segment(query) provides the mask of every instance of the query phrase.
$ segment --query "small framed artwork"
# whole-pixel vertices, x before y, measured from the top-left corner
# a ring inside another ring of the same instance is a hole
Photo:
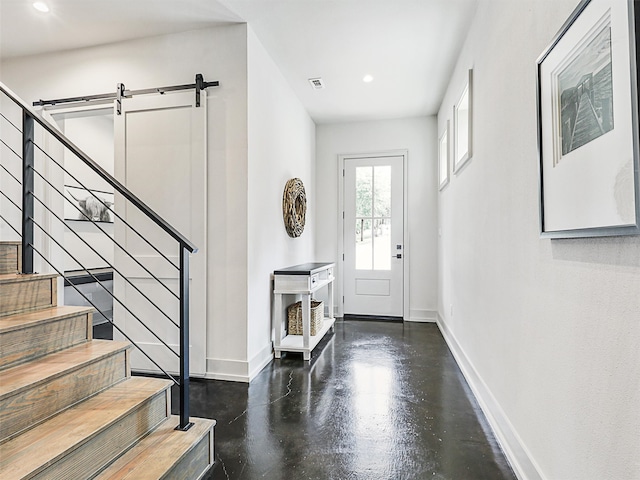
[[[439,138],[439,159],[438,163],[439,169],[438,168],[439,176],[439,189],[442,190],[449,182],[449,121],[447,120],[444,131]]]
[[[65,220],[104,222],[113,223],[114,219],[113,209],[114,201],[114,194],[107,192],[96,190],[91,190],[78,187],[65,185],[65,199],[64,216]]]
[[[640,18],[635,0],[582,0],[537,62],[537,98],[538,120],[540,229],[542,237],[563,238],[640,234],[638,94],[638,52],[636,46]]]
[[[454,130],[453,138],[454,144],[454,159],[453,164],[454,168],[454,172],[458,172],[463,165],[471,159],[472,151],[472,70],[470,69],[465,80],[465,84],[459,97],[454,106],[453,116]]]

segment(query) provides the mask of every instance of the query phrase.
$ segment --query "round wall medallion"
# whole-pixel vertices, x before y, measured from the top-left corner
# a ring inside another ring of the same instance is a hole
[[[299,178],[294,178],[287,181],[284,191],[283,198],[283,217],[286,230],[289,236],[293,238],[299,237],[303,232],[305,224],[306,206],[306,195],[303,183]]]

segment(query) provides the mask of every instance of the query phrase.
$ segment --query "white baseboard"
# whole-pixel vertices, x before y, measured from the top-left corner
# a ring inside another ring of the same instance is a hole
[[[273,351],[270,342],[257,354],[249,361],[234,360],[207,358],[207,371],[204,378],[210,379],[249,383],[261,372],[261,370],[273,360]]]
[[[409,318],[404,321],[423,323],[437,323],[437,311],[411,309],[409,312]]]
[[[452,333],[438,313],[437,318],[437,324],[448,346],[487,419],[515,474],[521,480],[546,480],[540,469],[492,393],[474,367]]]
[[[271,362],[274,358],[273,347],[270,341],[264,348],[249,361],[248,369],[249,375],[249,383],[260,373],[263,368]]]
[[[204,378],[238,382],[249,383],[250,379],[248,372],[248,362],[244,361],[221,359],[207,358],[207,371]]]

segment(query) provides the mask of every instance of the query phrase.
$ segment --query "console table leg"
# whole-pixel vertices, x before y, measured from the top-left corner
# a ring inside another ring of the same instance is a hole
[[[277,349],[280,347],[283,336],[283,323],[282,298],[282,294],[275,294],[274,303],[274,307],[273,318],[275,319],[275,323],[274,342],[275,346],[276,358],[280,358],[279,356],[280,352]]]
[[[311,309],[310,294],[303,294],[302,297],[302,304],[303,330],[303,348],[309,349],[310,345],[310,323]]]

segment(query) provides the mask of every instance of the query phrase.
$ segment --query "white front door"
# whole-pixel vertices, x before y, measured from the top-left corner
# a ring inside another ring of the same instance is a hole
[[[206,228],[207,174],[206,161],[206,94],[201,93],[201,107],[195,107],[195,95],[193,91],[158,95],[145,95],[122,100],[122,115],[114,115],[115,159],[115,177],[140,199],[199,248],[190,258],[190,374],[204,376],[206,363]],[[142,296],[142,292],[179,324],[179,301],[171,292],[179,295],[179,244],[120,195],[115,195],[115,210],[140,232],[143,238],[116,218],[114,236],[132,255],[169,288],[165,288],[119,248],[115,248],[115,265],[136,287],[125,281],[120,275],[114,274],[114,294],[127,305],[131,312],[118,304],[114,304],[114,323],[126,331],[130,338],[166,370],[172,373],[179,371],[178,359],[134,317],[139,318],[176,352],[179,352],[179,330],[147,300]],[[135,349],[131,361],[133,370],[158,372],[157,368]],[[159,249],[161,255],[149,245],[146,240]]]
[[[400,155],[363,158],[344,158],[344,220],[343,233],[344,259],[343,280],[344,281],[344,314],[403,317],[404,277],[404,157]]]

